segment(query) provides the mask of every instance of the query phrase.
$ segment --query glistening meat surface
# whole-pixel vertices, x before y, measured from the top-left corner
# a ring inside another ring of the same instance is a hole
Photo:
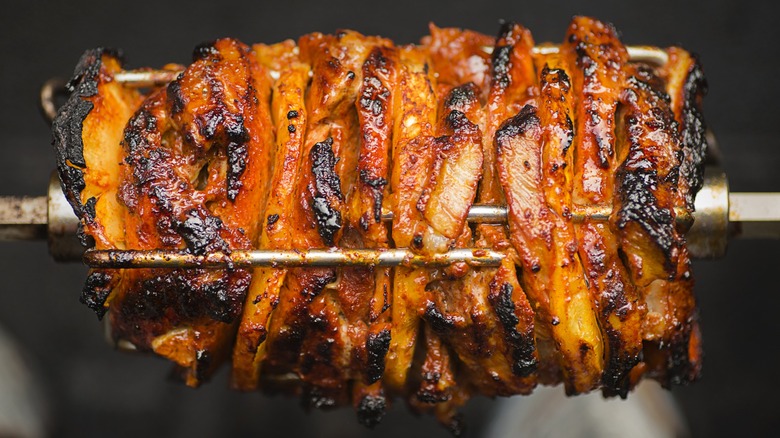
[[[700,103],[707,87],[697,58],[680,48],[667,48],[669,62],[662,66],[632,61],[611,24],[575,16],[558,51],[536,50],[530,31],[515,23],[504,23],[495,38],[472,31],[432,26],[420,45],[399,46],[387,39],[342,30],[332,35],[316,33],[276,44],[248,46],[231,38],[197,46],[190,66],[166,66],[182,72],[171,83],[140,91],[114,80],[123,67],[120,52],[102,49],[85,52],[69,85],[72,95],[54,122],[54,142],[63,190],[79,218],[83,243],[98,250],[164,249],[199,255],[245,249],[407,248],[424,256],[461,248],[492,249],[505,255],[500,266],[355,267],[91,270],[81,300],[109,322],[112,340],[122,347],[153,352],[172,361],[184,381],[193,387],[208,379],[221,364],[231,361],[234,388],[297,394],[307,407],[353,406],[361,424],[376,426],[394,399],[403,396],[412,410],[431,414],[456,434],[464,429],[458,410],[472,395],[501,396],[530,393],[536,385],[563,384],[569,395],[601,389],[606,396],[624,395],[644,376],[668,385],[695,381],[701,369],[701,341],[684,229],[676,224],[677,211],[691,212],[701,181],[706,142]],[[475,202],[509,207],[507,224],[468,224],[467,214]]]

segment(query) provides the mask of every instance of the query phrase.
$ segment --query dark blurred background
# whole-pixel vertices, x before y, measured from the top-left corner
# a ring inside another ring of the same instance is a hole
[[[681,45],[701,55],[710,86],[704,112],[720,143],[733,191],[780,191],[780,143],[777,139],[780,92],[777,74],[780,32],[772,1],[710,1],[695,5],[679,1],[625,2],[534,2],[449,1],[438,5],[420,0],[385,2],[297,1],[232,3],[227,1],[151,2],[136,0],[113,4],[106,1],[4,2],[0,14],[0,137],[0,195],[43,195],[54,163],[49,131],[37,108],[39,87],[50,76],[69,76],[82,51],[99,45],[123,48],[130,67],[159,66],[169,62],[187,62],[196,43],[230,35],[248,42],[273,42],[315,31],[332,32],[341,27],[389,37],[401,43],[414,42],[427,33],[427,24],[464,27],[494,35],[500,18],[517,20],[531,29],[537,42],[561,40],[572,14],[587,14],[615,23],[627,44]],[[87,269],[79,264],[57,264],[50,259],[45,243],[0,243],[0,326],[20,345],[49,406],[49,430],[56,436],[326,436],[423,437],[448,436],[432,419],[411,417],[400,402],[373,433],[362,429],[349,411],[303,414],[295,400],[229,392],[225,372],[198,391],[166,381],[168,363],[149,357],[138,357],[113,351],[102,339],[102,329],[91,311],[77,302]],[[779,353],[775,342],[780,332],[778,281],[780,241],[732,241],[726,258],[715,261],[698,261],[695,266],[706,357],[703,380],[692,386],[674,389],[694,436],[755,436],[776,434],[780,421],[773,399],[780,390]],[[479,436],[497,404],[477,399],[467,411],[471,436]]]

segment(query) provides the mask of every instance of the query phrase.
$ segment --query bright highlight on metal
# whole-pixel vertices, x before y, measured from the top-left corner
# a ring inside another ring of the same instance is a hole
[[[456,249],[442,254],[422,255],[416,254],[404,248],[382,250],[352,249],[271,250],[234,250],[229,253],[218,252],[200,255],[160,250],[143,251],[139,250],[88,250],[83,258],[85,264],[94,268],[228,268],[269,267],[298,267],[373,266],[380,267],[403,266],[426,267],[443,267],[458,263],[465,263],[475,267],[498,266],[505,257],[502,253],[486,249]]]

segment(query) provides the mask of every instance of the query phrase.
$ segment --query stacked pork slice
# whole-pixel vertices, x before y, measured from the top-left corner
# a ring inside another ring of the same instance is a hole
[[[491,248],[507,255],[499,267],[479,268],[460,263],[443,268],[393,267],[91,270],[81,299],[107,321],[112,337],[121,347],[154,352],[173,361],[187,385],[198,386],[223,362],[231,362],[235,388],[299,394],[306,406],[325,408],[352,404],[364,425],[379,423],[390,400],[402,396],[414,411],[429,412],[454,431],[461,427],[456,411],[471,395],[502,396],[530,393],[537,384],[562,384],[570,395],[601,388],[605,394],[624,396],[644,375],[667,385],[693,381],[699,375],[701,352],[689,257],[676,214],[692,212],[694,196],[702,184],[702,163],[706,148],[700,100],[707,88],[697,59],[680,48],[667,49],[669,60],[663,67],[632,61],[612,26],[586,17],[574,18],[558,50],[536,50],[530,31],[515,23],[503,24],[496,39],[467,30],[436,28],[418,45],[398,46],[385,39],[343,30],[334,35],[308,34],[296,42],[249,46],[228,38],[197,47],[190,66],[168,65],[165,69],[183,72],[169,84],[141,92],[113,80],[122,67],[121,54],[102,48],[84,54],[69,85],[73,93],[54,123],[54,139],[64,191],[81,221],[83,243],[98,249],[170,249],[198,255],[237,249],[382,248],[404,247],[427,255],[459,248]],[[508,225],[468,224],[467,213],[474,203],[509,206]],[[608,221],[591,214],[611,211]],[[394,212],[393,222],[382,221],[386,212]]]

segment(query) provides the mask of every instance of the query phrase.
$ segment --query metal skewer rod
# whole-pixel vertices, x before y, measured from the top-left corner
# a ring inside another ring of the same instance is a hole
[[[499,252],[481,248],[455,249],[445,253],[428,255],[416,254],[405,248],[371,250],[367,249],[331,249],[289,250],[234,250],[229,253],[218,252],[201,255],[182,253],[175,251],[153,250],[146,251],[138,250],[89,250],[85,252],[83,259],[88,266],[98,268],[220,268],[233,267],[237,268],[260,267],[300,267],[361,266],[389,267],[394,266],[441,267],[463,262],[475,267],[498,266],[506,255]]]
[[[16,197],[12,196],[4,197],[0,196],[0,240],[32,240],[45,239],[50,218],[47,217],[47,204],[54,201],[44,196],[38,197]],[[480,204],[473,204],[468,214],[467,221],[471,223],[498,224],[503,224],[507,222],[507,207],[494,205]],[[611,211],[601,209],[591,209],[589,210],[575,211],[571,216],[572,222],[579,223],[587,220],[608,221]],[[677,221],[684,225],[693,219],[688,212],[683,209],[675,209]],[[63,198],[60,203],[64,206],[58,210],[65,210],[59,214],[70,214],[70,207]],[[391,222],[394,216],[392,212],[384,212],[381,219],[386,222]],[[734,212],[735,217],[744,217],[744,212],[741,216]],[[71,219],[76,222],[75,216]]]
[[[761,238],[780,238],[780,193],[729,193],[724,183],[709,182],[696,199],[696,220],[687,237],[692,255],[696,257],[710,257],[722,255],[728,237]],[[64,198],[55,177],[50,187],[48,197],[0,197],[0,240],[49,240],[51,253],[58,261],[78,260],[83,250],[79,246],[75,237],[78,221]],[[507,207],[477,204],[472,206],[467,219],[471,223],[503,224],[507,222]],[[380,261],[374,261],[365,253],[359,253],[360,257],[344,255],[334,255],[333,251],[328,250],[329,255],[323,256],[326,260],[349,259],[348,264],[390,263],[389,259],[404,262],[406,255],[383,255]],[[298,251],[298,255],[282,254],[256,254],[246,260],[261,260],[266,256],[269,261],[260,263],[299,263],[293,260],[307,260],[306,265],[311,265],[311,260]],[[608,220],[610,211],[588,211],[572,214],[571,220],[578,223],[587,220],[603,221]],[[189,263],[199,266],[221,258],[217,254],[214,259],[202,260],[191,258]],[[179,253],[175,252],[156,251],[150,261]],[[721,249],[714,249],[711,244],[702,246],[701,242],[722,241]],[[692,216],[676,212],[679,221],[693,220]],[[385,221],[393,221],[393,212],[387,212],[381,217]],[[411,263],[429,263],[418,257],[412,259]],[[121,252],[114,251],[112,257],[116,258]],[[469,261],[463,260],[448,259],[452,261]],[[225,267],[230,260],[225,259]]]
[[[42,240],[47,238],[47,199],[45,196],[37,197],[24,197],[8,196],[6,197],[0,197],[0,240]]]
[[[780,195],[776,193],[756,193],[747,192],[743,193],[729,193],[729,201],[728,222],[736,228],[731,231],[745,238],[767,238],[776,239],[780,238],[780,227],[778,223],[780,216]]]
[[[507,217],[508,211],[506,206],[502,206],[483,204],[474,204],[468,212],[467,221],[471,223],[500,224],[508,223]],[[612,212],[611,209],[597,208],[581,208],[571,213],[570,220],[575,223],[581,223],[588,220],[601,221],[608,221]],[[675,218],[679,225],[687,229],[693,222],[693,218],[689,212],[683,208],[675,208]],[[382,221],[389,222],[393,220],[393,212],[386,212],[382,214]]]
[[[477,267],[499,266],[505,255],[500,252],[482,248],[455,249],[445,253],[428,255],[417,254],[405,248],[387,249],[355,249],[336,248],[332,249],[288,250],[235,250],[228,253],[217,252],[199,256],[175,250],[87,250],[82,259],[86,265],[95,268],[211,268],[285,267],[368,266],[386,267],[395,266],[442,267],[461,262]],[[484,205],[473,205],[467,218],[469,222],[502,224],[507,222],[507,208],[502,206]],[[594,210],[594,212],[571,215],[574,222],[581,222],[589,218],[600,221],[609,220],[608,212]],[[383,221],[392,221],[394,215],[390,211],[382,216]]]

